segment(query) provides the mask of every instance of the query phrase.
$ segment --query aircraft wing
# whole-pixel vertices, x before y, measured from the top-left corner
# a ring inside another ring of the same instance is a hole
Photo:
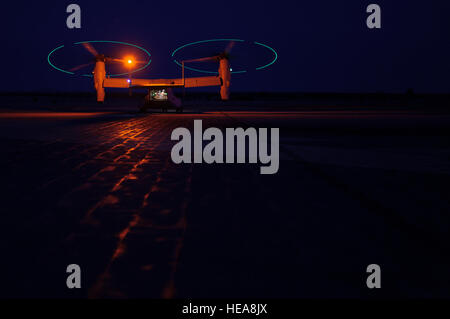
[[[141,87],[181,87],[185,86],[187,88],[201,87],[214,86],[222,86],[221,79],[217,76],[211,76],[208,77],[185,78],[185,83],[183,86],[183,79],[180,78],[176,79],[131,79],[130,82],[125,78],[107,78],[104,80],[103,87],[108,88],[118,88]]]

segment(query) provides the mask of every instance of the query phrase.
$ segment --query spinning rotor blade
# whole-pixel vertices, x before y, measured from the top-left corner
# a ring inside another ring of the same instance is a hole
[[[224,51],[220,53],[217,53],[210,57],[200,58],[188,60],[184,60],[185,63],[200,62],[216,62],[221,60],[222,59],[229,59],[230,55],[229,54],[235,45],[235,41],[230,41],[227,45]]]
[[[125,63],[125,60],[121,59],[107,57],[106,60],[107,63]]]
[[[69,71],[73,72],[88,66],[94,64],[94,62],[90,62],[90,63],[79,65],[69,70]]]
[[[91,53],[94,57],[97,57],[99,54],[97,50],[93,47],[91,43],[86,42],[82,43],[82,44],[87,51]]]
[[[235,44],[235,41],[230,41],[226,48],[225,47],[224,53],[229,54],[233,48]]]
[[[109,57],[105,59],[107,60],[105,61],[109,62],[126,63],[129,61],[126,59],[124,59],[110,58]],[[148,63],[147,61],[131,60],[133,64],[138,63],[136,64],[141,64]]]
[[[214,56],[212,57],[201,58],[195,59],[187,60],[183,61],[186,63],[199,62],[206,62],[215,61],[219,60],[220,56]]]
[[[122,63],[126,62],[122,59],[110,58],[109,58],[110,57],[106,58],[106,62],[118,62]]]

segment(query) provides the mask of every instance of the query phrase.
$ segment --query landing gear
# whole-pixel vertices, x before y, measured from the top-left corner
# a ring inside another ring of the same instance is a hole
[[[176,110],[177,113],[182,113],[183,111],[183,107],[177,107]]]

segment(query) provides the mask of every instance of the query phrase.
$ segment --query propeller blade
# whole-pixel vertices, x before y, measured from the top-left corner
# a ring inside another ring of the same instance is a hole
[[[220,56],[214,56],[212,57],[201,58],[195,59],[187,60],[183,61],[186,63],[199,62],[206,62],[215,61],[219,60]]]
[[[97,57],[99,54],[96,49],[92,46],[92,44],[87,42],[83,42],[82,44],[87,51],[91,53],[94,57]]]
[[[86,67],[90,65],[94,64],[94,62],[89,62],[91,63],[87,63],[85,64],[79,65],[69,70],[69,71],[73,72]]]
[[[109,58],[108,56],[107,61],[108,62],[113,62],[122,63],[126,63],[129,61],[125,59]],[[132,60],[132,63],[135,64],[135,63],[140,64],[148,63],[148,61],[142,61],[136,60]]]
[[[118,62],[122,63],[126,62],[122,59],[110,58],[109,58],[110,57],[106,58],[106,62]]]
[[[230,41],[225,49],[224,53],[225,52],[227,54],[229,54],[235,45],[235,41]]]

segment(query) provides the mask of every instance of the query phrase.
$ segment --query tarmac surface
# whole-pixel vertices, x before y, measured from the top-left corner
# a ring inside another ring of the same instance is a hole
[[[450,297],[450,258],[448,250],[450,218],[450,115],[436,112],[372,110],[273,111],[215,111],[210,109],[179,114],[141,114],[130,112],[0,112],[1,229],[1,297],[173,298],[249,297],[254,298],[339,298]],[[171,133],[177,127],[193,128],[194,119],[202,119],[204,129],[208,127],[278,127],[280,131],[280,170],[276,175],[259,175],[260,164],[173,164],[170,155],[172,146]],[[69,290],[66,286],[66,266],[77,263],[82,269],[82,289]],[[380,264],[382,272],[382,289],[371,290],[366,287],[367,267],[371,264]]]

